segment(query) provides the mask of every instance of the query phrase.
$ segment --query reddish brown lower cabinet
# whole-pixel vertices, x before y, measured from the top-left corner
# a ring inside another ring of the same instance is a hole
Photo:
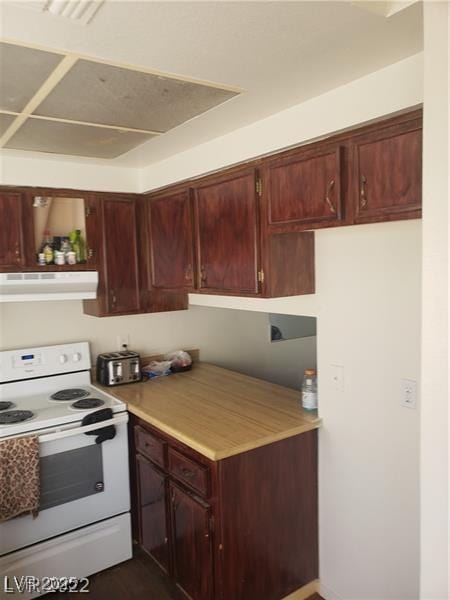
[[[168,523],[166,513],[166,498],[167,476],[162,473],[147,458],[137,454],[137,473],[139,506],[141,523],[142,545],[164,571],[169,572]]]
[[[132,453],[131,467],[136,488],[132,489],[133,509],[133,530],[138,541],[164,570],[168,571],[186,597],[192,600],[280,600],[318,577],[318,548],[317,431],[313,430],[218,461],[212,461],[175,439],[133,416],[130,423]],[[150,437],[152,449],[159,444],[164,453],[151,453],[158,458],[159,465],[141,454],[146,431]]]
[[[170,483],[170,503],[172,538],[173,566],[173,573],[176,583],[189,597],[195,600],[211,600],[213,591],[213,571],[212,524],[211,507],[192,492],[174,483]]]

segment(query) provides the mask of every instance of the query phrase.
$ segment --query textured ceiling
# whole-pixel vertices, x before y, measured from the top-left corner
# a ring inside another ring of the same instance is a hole
[[[93,21],[86,27],[30,10],[23,6],[9,4],[2,0],[2,35],[6,38],[114,63],[121,63],[203,82],[214,82],[220,86],[245,89],[244,93],[181,124],[164,134],[153,138],[113,161],[118,165],[138,166],[155,162],[260,119],[422,51],[422,8],[420,2],[410,6],[388,18],[347,2],[297,1],[290,2],[230,1],[223,2],[123,1],[106,0]]]
[[[0,113],[2,125],[6,126],[0,137],[0,146],[11,149],[108,159],[116,158],[152,138],[167,131],[237,95],[237,91],[221,89],[213,86],[80,58],[76,55],[63,55],[3,42],[0,46],[0,110],[17,113],[16,118]]]

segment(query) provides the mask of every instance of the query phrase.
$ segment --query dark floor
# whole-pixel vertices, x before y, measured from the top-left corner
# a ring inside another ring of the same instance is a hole
[[[145,552],[138,547],[135,547],[132,559],[109,569],[89,577],[89,595],[85,597],[89,600],[185,600],[185,596],[178,590],[173,582],[166,576],[160,570]],[[52,600],[74,600],[74,593],[57,593],[51,595]],[[317,593],[307,600],[323,600]]]

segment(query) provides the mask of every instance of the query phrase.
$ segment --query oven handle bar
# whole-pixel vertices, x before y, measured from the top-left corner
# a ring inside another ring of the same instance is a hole
[[[38,439],[39,443],[48,442],[86,433],[94,430],[98,430],[113,425],[126,424],[128,421],[128,413],[124,413],[106,421],[102,421],[85,426],[76,428],[72,428],[65,430],[61,430],[51,433],[39,436]]]

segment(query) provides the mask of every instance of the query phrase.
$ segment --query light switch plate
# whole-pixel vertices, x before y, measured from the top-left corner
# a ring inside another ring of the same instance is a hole
[[[406,407],[411,409],[415,409],[417,405],[417,382],[414,380],[405,379],[401,379],[400,384],[401,389],[400,402],[401,406]]]
[[[331,377],[331,381],[332,385],[335,390],[343,392],[344,390],[344,367],[341,365],[331,364],[330,367]]]

